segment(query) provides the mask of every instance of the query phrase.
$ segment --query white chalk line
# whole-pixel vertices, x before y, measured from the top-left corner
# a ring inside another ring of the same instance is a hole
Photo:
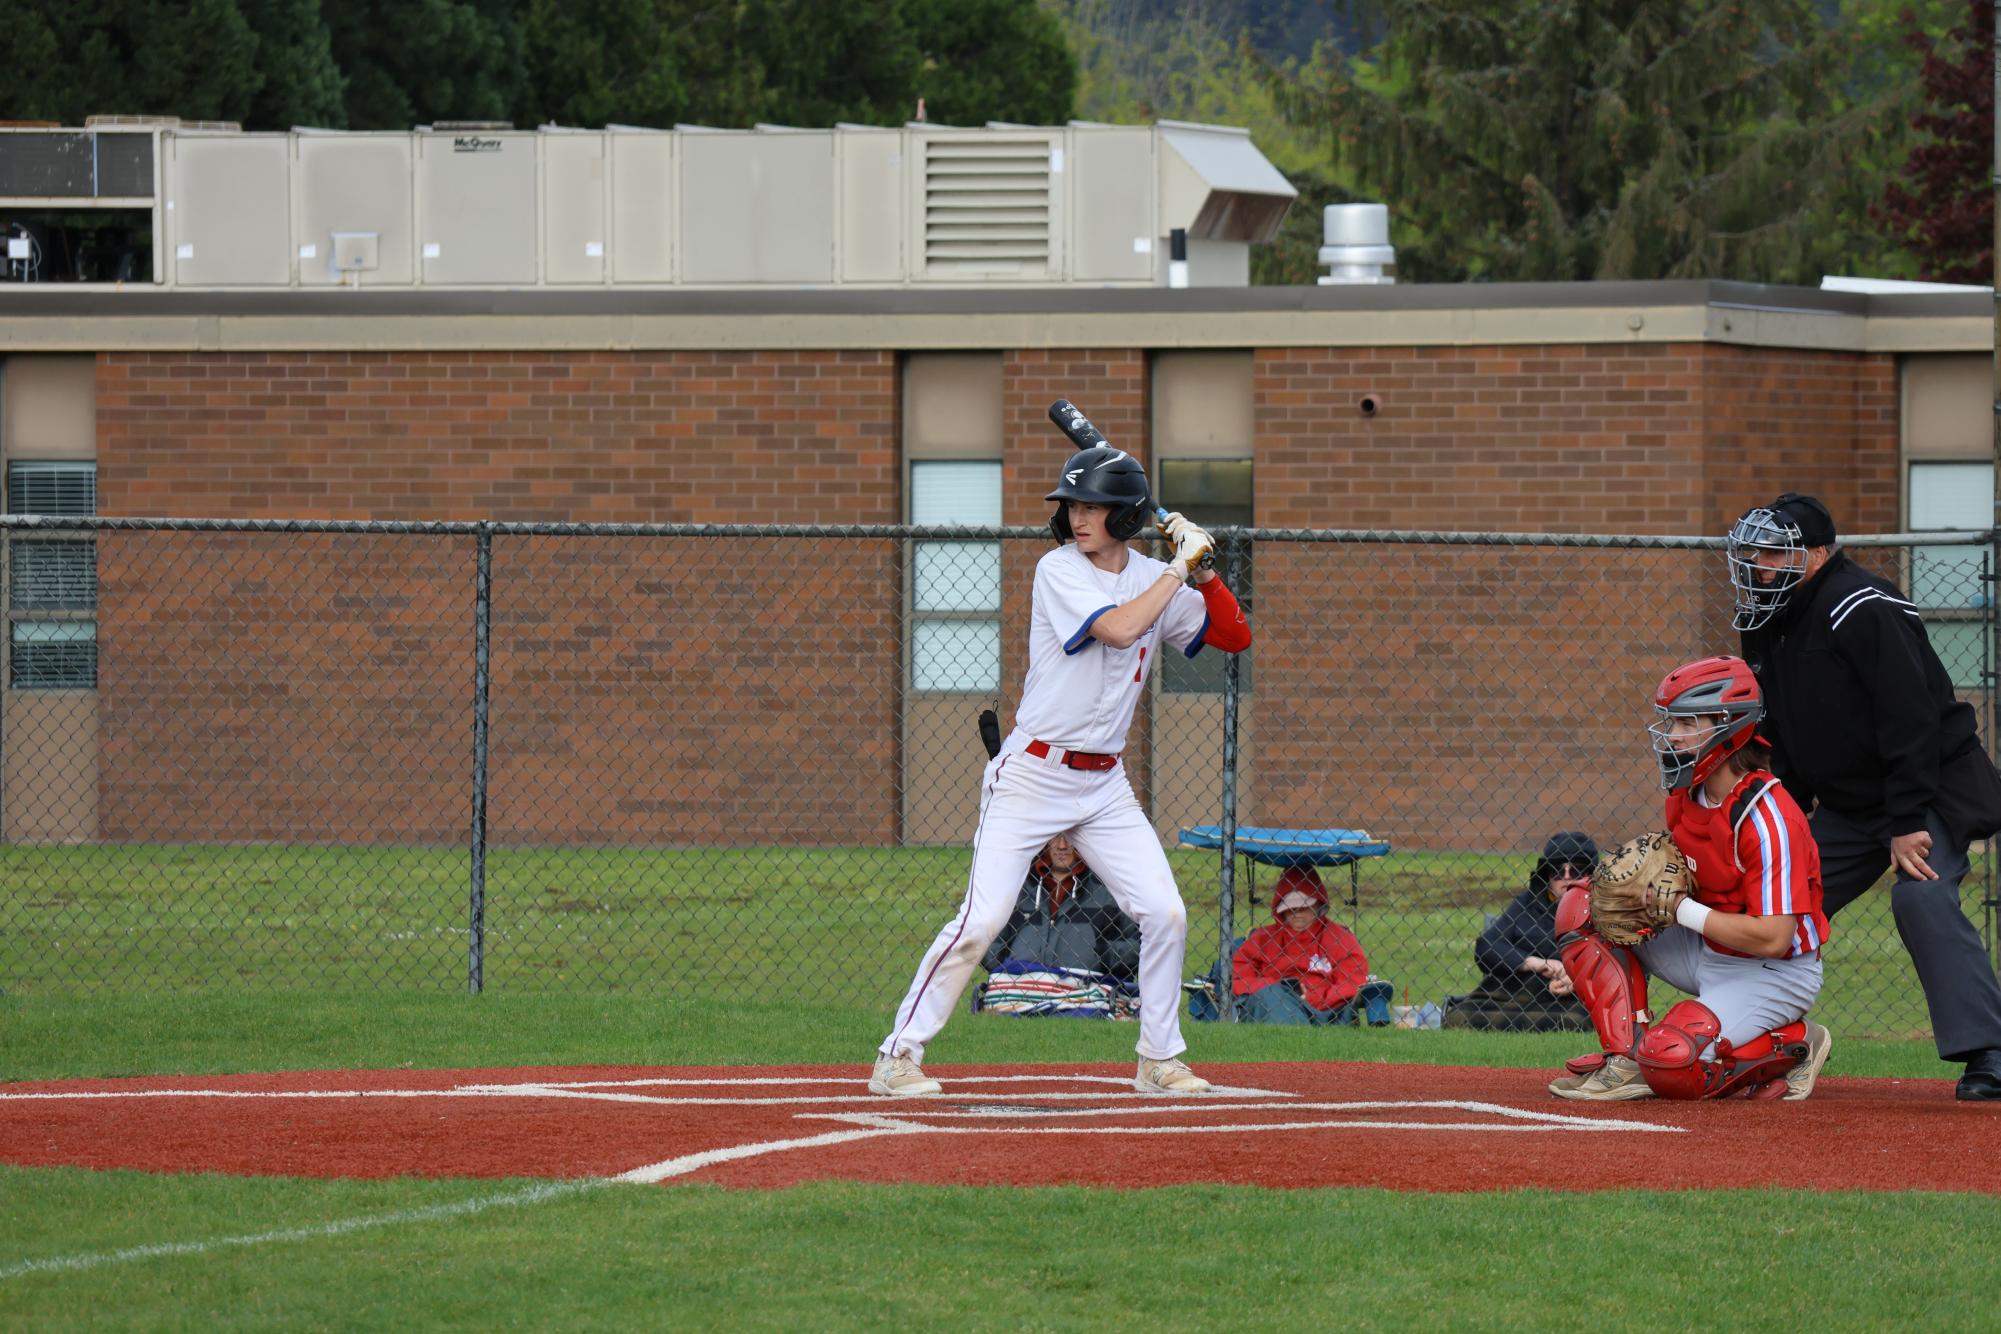
[[[1487,1102],[1290,1102],[1281,1108],[1251,1104],[1181,1104],[1135,1108],[1082,1108],[1044,1112],[1008,1112],[999,1108],[966,1112],[913,1108],[891,1112],[799,1112],[797,1120],[838,1120],[859,1126],[914,1126],[939,1134],[1257,1134],[1274,1130],[1465,1130],[1511,1134],[1557,1130],[1651,1134],[1689,1134],[1686,1128],[1633,1120],[1536,1112]],[[1312,1120],[1246,1120],[1213,1126],[1052,1126],[1046,1122],[1052,1115],[1067,1120],[1096,1116],[1169,1116],[1190,1112],[1248,1112],[1389,1112],[1431,1110],[1500,1116],[1499,1123],[1470,1120],[1372,1120],[1350,1116]],[[952,1119],[981,1123],[955,1127]],[[1009,1121],[1029,1122],[1018,1127],[995,1123]]]
[[[893,1134],[935,1133],[934,1127],[861,1114],[835,1114],[866,1128],[788,1140],[766,1141],[684,1155],[628,1171],[612,1179],[622,1182],[651,1184],[691,1173],[713,1165],[785,1150],[812,1148]]]
[[[850,1077],[732,1077],[723,1078],[647,1077],[630,1079],[585,1081],[581,1080],[528,1081],[537,1084],[550,1084],[573,1088],[668,1086],[685,1087],[724,1086],[795,1086],[818,1085],[852,1086],[868,1082]],[[1130,1087],[1132,1078],[1075,1074],[950,1076],[953,1084],[1057,1083],[1099,1084]],[[1275,1091],[1259,1090],[1269,1096],[1287,1097],[1295,1095]],[[475,1087],[504,1087],[508,1085],[481,1085]]]
[[[719,1164],[773,1153],[838,1144],[887,1135],[929,1133],[929,1126],[880,1123],[860,1117],[863,1128],[835,1131],[807,1137],[760,1142],[688,1154],[636,1168],[616,1176],[548,1183],[520,1190],[441,1205],[362,1216],[322,1224],[198,1241],[166,1242],[115,1250],[28,1260],[0,1266],[0,1281],[41,1273],[89,1270],[115,1264],[175,1256],[196,1255],[229,1248],[330,1238],[374,1228],[426,1222],[469,1215],[497,1207],[529,1205],[618,1184],[653,1184]]]
[[[953,1108],[949,1097],[902,1105],[895,1113],[797,1113],[797,1118],[841,1121],[855,1127],[811,1136],[757,1142],[681,1155],[609,1177],[546,1183],[518,1191],[313,1225],[197,1241],[170,1242],[0,1264],[0,1281],[41,1273],[82,1271],[117,1264],[259,1245],[331,1238],[365,1230],[460,1217],[499,1207],[526,1206],[616,1184],[655,1184],[728,1162],[879,1137],[925,1134],[1156,1134],[1239,1133],[1325,1129],[1366,1129],[1513,1132],[1553,1131],[1687,1133],[1684,1128],[1613,1119],[1586,1118],[1471,1101],[1388,1101],[1231,1103],[1228,1096],[1292,1100],[1299,1095],[1280,1091],[1219,1088],[1210,1096],[1114,1106],[1052,1107],[1046,1112]],[[684,1105],[881,1102],[879,1096],[770,1099],[661,1098],[591,1091],[670,1081],[591,1081],[583,1087],[542,1083],[467,1086],[441,1090],[339,1090],[271,1091],[182,1089],[0,1094],[0,1099],[143,1097],[312,1098],[554,1096]],[[1039,1117],[1154,1116],[1225,1111],[1403,1110],[1457,1110],[1505,1118],[1494,1123],[1343,1119],[1191,1125],[1053,1126],[996,1124]],[[1120,1085],[1127,1081],[1087,1076],[997,1076],[982,1082],[1011,1083],[1089,1081]],[[1010,1098],[1068,1099],[1095,1095],[1022,1092]],[[771,1085],[809,1082],[771,1079],[741,1082]],[[937,1124],[946,1118],[981,1122],[964,1125]],[[810,1082],[852,1086],[852,1081],[829,1079]],[[674,1081],[698,1086],[709,1081]]]
[[[1384,1122],[1379,1124],[1432,1129],[1574,1129],[1593,1132],[1609,1130],[1675,1134],[1688,1133],[1685,1127],[1604,1117],[1588,1117],[1465,1100],[1363,1100],[1272,1104],[1223,1102],[1189,1098],[1166,1102],[1156,1099],[1138,1106],[1009,1110],[1003,1107],[953,1109],[902,1102],[889,1116],[902,1121],[1029,1121],[1043,1123],[1052,1118],[1067,1120],[1096,1117],[1172,1116],[1230,1111],[1282,1112],[1319,1111],[1365,1112],[1398,1110],[1459,1111],[1504,1119],[1508,1124],[1464,1122]],[[1246,1121],[1227,1127],[1130,1127],[1133,1133],[1172,1132],[1204,1132],[1218,1128],[1249,1130],[1290,1128],[1290,1123]],[[992,1133],[1063,1133],[1064,1127],[1039,1124],[1028,1131],[993,1125]],[[854,1114],[835,1112],[797,1114],[797,1119],[854,1120]],[[945,1133],[979,1132],[984,1127],[935,1126]],[[1353,1121],[1328,1121],[1330,1125],[1378,1124]]]
[[[448,1204],[340,1220],[331,1223],[200,1241],[157,1243],[120,1250],[38,1259],[0,1266],[0,1281],[37,1273],[86,1270],[113,1264],[173,1256],[200,1254],[225,1248],[328,1238],[377,1227],[434,1221],[480,1212],[496,1207],[531,1204],[616,1184],[654,1184],[719,1164],[773,1153],[831,1145],[884,1136],[931,1133],[930,1127],[861,1116],[854,1118],[863,1128],[829,1132],[807,1137],[759,1142],[688,1154],[636,1168],[617,1176],[546,1184],[524,1190]]]
[[[1639,1131],[1669,1133],[1688,1133],[1680,1128],[1636,1123],[1590,1122],[1568,1125],[1509,1122],[1439,1122],[1342,1118],[1304,1121],[1256,1122],[1190,1125],[1057,1126],[1030,1124],[1014,1126],[943,1125],[917,1122],[903,1123],[912,1128],[945,1135],[1183,1135],[1311,1130],[1315,1129],[1478,1132],[1482,1133],[1593,1132]],[[884,1118],[847,1113],[802,1113],[802,1117],[873,1125]]]
[[[866,1081],[838,1081],[859,1091],[851,1094],[808,1094],[767,1097],[725,1097],[669,1096],[617,1091],[619,1086],[606,1082],[571,1084],[566,1082],[468,1085],[439,1089],[261,1090],[177,1088],[145,1090],[91,1090],[0,1093],[0,1101],[66,1101],[137,1100],[153,1098],[208,1098],[232,1100],[307,1100],[532,1097],[573,1098],[674,1107],[743,1107],[880,1103],[881,1096],[866,1092]],[[1112,1094],[1096,1092],[1008,1092],[1008,1098],[1019,1101],[1084,1102],[1101,1103]],[[1229,1097],[1287,1100],[1299,1095],[1279,1091],[1218,1086],[1203,1098]],[[937,1094],[936,1101],[991,1099],[992,1093],[969,1092]],[[1133,1099],[1159,1100],[1132,1090],[1127,1096]],[[1112,1083],[1130,1087],[1130,1080],[1108,1080]]]
[[[530,1205],[611,1185],[612,1179],[596,1178],[546,1183],[518,1191],[472,1198],[452,1203],[333,1221],[328,1223],[197,1241],[155,1243],[112,1251],[76,1254],[0,1264],[0,1281],[41,1273],[88,1270],[114,1264],[165,1257],[201,1254],[223,1249],[283,1242],[325,1239],[376,1227],[443,1220],[507,1206]]]
[[[297,1099],[436,1098],[505,1096],[517,1090],[535,1091],[540,1085],[511,1085],[507,1086],[465,1086],[443,1089],[280,1090],[193,1089],[45,1091],[0,1094],[0,1102],[15,1101],[111,1100],[158,1098],[269,1099]]]

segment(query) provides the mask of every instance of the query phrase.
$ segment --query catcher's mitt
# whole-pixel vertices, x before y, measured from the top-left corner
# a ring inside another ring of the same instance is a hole
[[[1691,893],[1692,875],[1686,859],[1668,832],[1656,830],[1633,839],[1610,851],[1595,870],[1590,884],[1590,917],[1599,935],[1611,944],[1630,945],[1646,939],[1674,921],[1676,906]]]

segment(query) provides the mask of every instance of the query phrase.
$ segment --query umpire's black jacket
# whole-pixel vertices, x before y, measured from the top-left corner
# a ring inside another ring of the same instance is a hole
[[[1959,840],[1989,836],[2001,828],[2001,782],[1979,741],[1975,711],[1955,696],[1949,676],[1929,641],[1917,611],[1894,584],[1858,568],[1839,549],[1766,626],[1742,634],[1743,655],[1757,675],[1768,707],[1762,734],[1775,745],[1777,772],[1802,808],[1816,800],[1864,827],[1894,836],[1925,829],[1928,811],[1935,812]]]

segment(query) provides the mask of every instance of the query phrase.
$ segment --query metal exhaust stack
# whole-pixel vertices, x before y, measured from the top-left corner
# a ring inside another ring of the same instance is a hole
[[[1389,243],[1387,205],[1372,203],[1328,205],[1323,214],[1323,246],[1318,252],[1318,260],[1329,272],[1318,279],[1319,285],[1394,285],[1395,251]]]

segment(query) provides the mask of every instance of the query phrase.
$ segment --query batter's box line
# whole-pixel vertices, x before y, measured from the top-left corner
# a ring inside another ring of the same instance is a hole
[[[888,1113],[806,1112],[795,1114],[798,1120],[828,1120],[885,1130],[922,1130],[945,1134],[1146,1134],[1239,1133],[1312,1129],[1375,1129],[1523,1133],[1569,1131],[1592,1133],[1689,1133],[1685,1127],[1610,1118],[1583,1117],[1466,1100],[1306,1102],[1284,1104],[1284,1112],[1453,1111],[1502,1118],[1498,1121],[1439,1121],[1359,1119],[1351,1117],[1279,1122],[1240,1121],[1214,1125],[1142,1125],[1098,1126],[1004,1125],[999,1122],[1041,1120],[1053,1114],[1065,1118],[1163,1116],[1230,1111],[1266,1111],[1267,1105],[1191,1101],[1187,1103],[1043,1110],[958,1110],[915,1108]],[[953,1121],[977,1122],[965,1125],[939,1124]]]
[[[636,1092],[644,1088],[709,1086],[708,1081],[635,1080],[631,1081],[540,1081],[520,1083],[460,1085],[453,1091],[466,1095],[574,1098],[668,1106],[701,1107],[744,1107],[858,1104],[881,1105],[883,1096],[867,1092],[865,1080],[813,1080],[856,1090],[852,1093],[828,1092],[770,1096],[682,1096]],[[990,1091],[949,1091],[925,1098],[926,1103],[950,1104],[956,1101],[991,1101],[999,1094],[1015,1102],[1043,1101],[1101,1104],[1118,1097],[1142,1105],[1158,1101],[1158,1095],[1140,1094],[1127,1079],[1065,1076],[997,1076],[987,1080],[966,1080],[953,1083],[1072,1083],[1082,1079],[1114,1086],[1123,1091],[1048,1091],[1012,1088]],[[1192,1099],[1212,1106],[1217,1098],[1264,1099],[1291,1106],[1300,1095],[1295,1092],[1225,1085]],[[764,1086],[784,1086],[786,1081],[743,1081]]]
[[[504,1089],[522,1087],[607,1088],[671,1087],[782,1087],[824,1085],[840,1087],[866,1086],[868,1076],[737,1077],[701,1078],[683,1077],[647,1077],[617,1080],[541,1080],[461,1086],[484,1089]],[[945,1075],[952,1085],[1021,1084],[1102,1084],[1132,1090],[1132,1078],[1077,1074],[976,1075]],[[1293,1092],[1244,1088],[1232,1092],[1250,1096],[1295,1097]]]
[[[284,1100],[465,1099],[543,1098],[584,1100],[672,1107],[749,1107],[855,1104],[881,1104],[883,1097],[865,1091],[865,1081],[841,1081],[854,1093],[820,1093],[762,1097],[680,1096],[627,1091],[613,1085],[578,1086],[564,1083],[479,1084],[429,1089],[408,1088],[259,1090],[183,1087],[131,1090],[65,1090],[0,1093],[0,1102],[123,1101],[150,1099]],[[1081,1102],[1100,1104],[1119,1095],[1108,1092],[1050,1092],[1009,1090],[1005,1096],[1018,1101]],[[1266,1090],[1221,1088],[1217,1095],[1284,1100],[1299,1095]],[[994,1093],[939,1094],[933,1101],[948,1105],[956,1101],[992,1100]],[[1135,1100],[1145,1096],[1133,1091],[1122,1096]]]

